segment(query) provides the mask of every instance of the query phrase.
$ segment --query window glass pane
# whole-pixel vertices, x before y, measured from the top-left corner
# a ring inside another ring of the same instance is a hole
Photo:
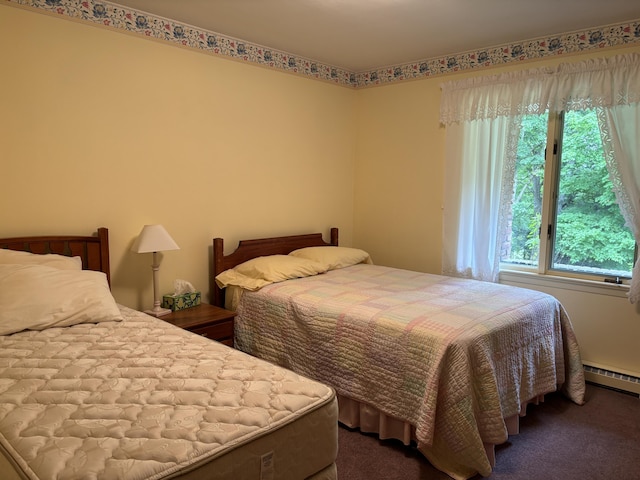
[[[635,243],[631,232],[625,227],[623,218],[619,210],[605,164],[597,119],[594,110],[569,112],[565,113],[561,154],[558,191],[551,268],[575,272],[629,277],[633,266]]]
[[[542,216],[543,182],[547,136],[548,114],[525,116],[522,123],[517,153],[513,203],[510,218],[510,229],[502,246],[501,253],[501,262],[516,265],[538,266],[540,221]]]

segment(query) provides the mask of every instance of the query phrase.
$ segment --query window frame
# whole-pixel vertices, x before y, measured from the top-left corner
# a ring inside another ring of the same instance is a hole
[[[556,233],[556,224],[557,201],[560,185],[560,161],[562,154],[564,123],[564,111],[553,112],[549,111],[547,115],[547,136],[545,149],[542,206],[539,237],[539,249],[537,267],[499,261],[500,278],[507,277],[520,273],[526,275],[533,274],[544,277],[555,278],[563,283],[574,281],[582,289],[586,286],[598,286],[605,285],[608,292],[613,287],[627,291],[632,277],[617,277],[592,273],[582,273],[552,268],[552,260],[553,244]],[[637,243],[634,252],[634,265],[638,252]],[[528,279],[535,284],[540,281],[535,281]],[[547,192],[550,186],[551,192]]]

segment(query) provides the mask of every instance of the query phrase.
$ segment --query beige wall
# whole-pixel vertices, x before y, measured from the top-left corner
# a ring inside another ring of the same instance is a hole
[[[355,99],[353,90],[264,68],[260,68],[129,35],[0,4],[0,62],[2,69],[0,96],[0,159],[2,163],[0,197],[0,236],[65,233],[90,234],[100,225],[110,228],[113,292],[119,302],[137,308],[152,305],[151,256],[129,253],[129,248],[145,223],[163,223],[182,250],[164,253],[160,271],[161,291],[171,292],[174,278],[185,278],[208,295],[211,238],[223,236],[228,250],[242,238],[328,231],[331,226],[339,226],[342,243],[349,246],[352,237],[355,136]]]
[[[0,236],[52,233],[92,233],[98,225],[110,227],[114,295],[119,302],[138,308],[151,305],[150,255],[131,254],[128,249],[144,223],[163,223],[182,249],[162,256],[161,290],[170,292],[174,278],[186,278],[208,294],[211,238],[219,235],[227,240],[227,252],[242,238],[322,231],[337,225],[341,230],[341,243],[367,249],[379,264],[439,273],[442,246],[441,207],[443,190],[445,130],[439,125],[440,84],[450,79],[634,51],[640,47],[604,51],[445,77],[436,77],[356,91],[279,72],[0,4],[0,60],[3,70],[0,94],[0,157],[2,172],[0,195]],[[640,375],[640,313],[623,298],[581,293],[556,287],[548,289],[564,303],[573,321],[585,361]]]
[[[359,247],[369,251],[376,263],[428,272],[439,272],[441,265],[442,231],[441,225],[444,167],[444,131],[439,124],[440,81],[434,80],[416,81],[358,91],[358,150],[356,167],[355,224],[355,240]]]

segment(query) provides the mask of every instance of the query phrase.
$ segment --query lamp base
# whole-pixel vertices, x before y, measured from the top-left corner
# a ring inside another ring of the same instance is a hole
[[[167,309],[158,307],[150,310],[146,310],[143,312],[152,316],[158,317],[166,315],[172,313],[171,309]]]

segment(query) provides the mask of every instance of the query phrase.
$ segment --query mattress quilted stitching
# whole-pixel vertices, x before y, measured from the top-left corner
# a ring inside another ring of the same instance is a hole
[[[85,478],[162,478],[180,468],[218,455],[249,437],[286,423],[306,411],[317,407],[333,396],[333,391],[326,386],[122,306],[126,321],[93,324],[0,336],[0,442],[11,453],[30,479],[77,479],[82,471]]]

